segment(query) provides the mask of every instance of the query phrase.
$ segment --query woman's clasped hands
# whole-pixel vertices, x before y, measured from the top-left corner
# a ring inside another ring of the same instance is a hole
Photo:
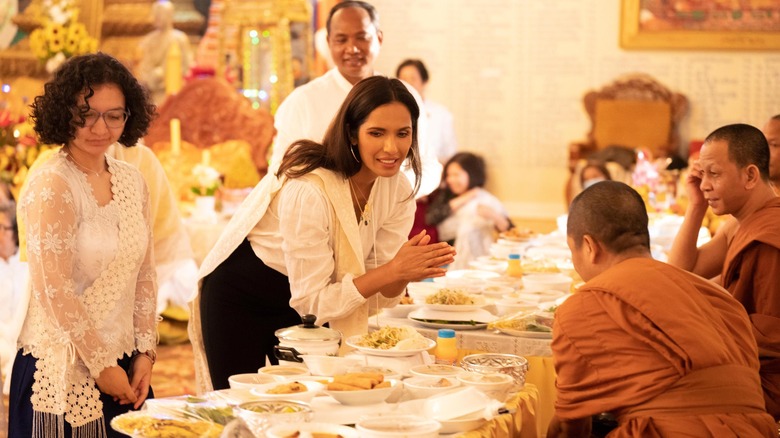
[[[401,247],[391,263],[399,279],[409,282],[421,281],[427,278],[440,277],[445,275],[447,270],[442,267],[453,262],[456,253],[454,248],[446,242],[430,243],[431,237],[423,230],[411,238]]]

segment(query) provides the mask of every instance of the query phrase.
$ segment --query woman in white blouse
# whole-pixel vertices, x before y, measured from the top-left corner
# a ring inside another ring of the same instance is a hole
[[[139,406],[151,395],[150,382],[157,336],[155,315],[156,293],[147,189],[141,174],[130,165],[106,156],[106,150],[116,142],[131,147],[146,131],[155,111],[145,90],[118,60],[101,53],[71,58],[61,66],[32,105],[32,117],[41,143],[62,144],[62,150],[30,174],[27,188],[20,198],[20,213],[26,223],[30,298],[11,378],[9,437],[122,436],[107,427],[112,417]]]
[[[366,332],[369,313],[397,304],[408,282],[446,274],[442,267],[453,260],[453,249],[446,243],[428,245],[430,239],[423,232],[407,240],[415,209],[414,191],[400,169],[409,158],[419,188],[420,169],[416,122],[419,110],[413,97],[399,80],[376,76],[360,81],[350,92],[320,144],[306,140],[296,141],[286,153],[277,175],[267,175],[245,201],[200,269],[202,280],[199,299],[194,303],[190,329],[196,354],[196,369],[202,389],[227,388],[229,375],[256,371],[268,361],[276,363],[272,347],[279,342],[273,334],[277,329],[299,324],[303,314],[315,314],[319,324],[327,323],[345,336]]]

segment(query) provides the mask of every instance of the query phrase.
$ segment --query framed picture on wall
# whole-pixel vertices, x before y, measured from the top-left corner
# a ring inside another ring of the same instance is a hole
[[[694,0],[665,1],[660,0],[621,0],[620,46],[625,49],[738,49],[757,50],[780,49],[780,1],[772,0],[744,0],[740,1]]]

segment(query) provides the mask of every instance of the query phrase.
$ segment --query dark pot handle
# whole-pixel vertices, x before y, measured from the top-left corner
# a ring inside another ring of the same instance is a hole
[[[274,348],[274,353],[277,359],[286,361],[302,363],[303,359],[301,358],[300,354],[295,348],[291,347],[285,347],[277,345]]]

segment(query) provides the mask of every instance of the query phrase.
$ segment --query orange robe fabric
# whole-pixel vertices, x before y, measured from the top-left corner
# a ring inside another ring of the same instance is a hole
[[[760,387],[758,354],[749,319],[742,306],[724,289],[695,275],[649,258],[633,258],[621,262],[585,284],[557,309],[553,331],[552,351],[557,377],[556,416],[562,419],[584,418],[603,412],[611,412],[618,418],[619,426],[610,433],[610,437],[712,436],[719,437],[754,437],[777,436],[777,426],[765,410]]]
[[[780,198],[775,198],[766,205],[741,222],[729,247],[722,275],[723,284],[745,308],[750,317],[754,335],[757,341],[761,366],[760,373],[767,411],[780,422]]]

